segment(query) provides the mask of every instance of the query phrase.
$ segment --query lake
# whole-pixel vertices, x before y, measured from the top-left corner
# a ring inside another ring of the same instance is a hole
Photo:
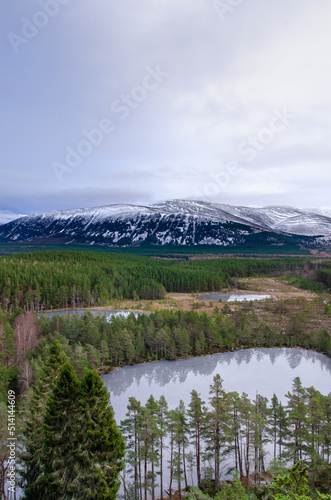
[[[136,317],[141,314],[147,314],[142,312],[135,312],[119,310],[109,310],[89,308],[83,309],[69,309],[49,311],[44,311],[37,313],[40,315],[44,315],[51,318],[57,315],[62,316],[68,315],[69,317],[75,315],[82,316],[85,312],[89,312],[93,314],[93,316],[97,317],[106,316],[109,318],[113,316],[121,316],[128,317],[131,313]]]
[[[271,297],[271,295],[259,294],[241,294],[211,293],[206,294],[201,294],[197,296],[201,300],[210,300],[214,301],[231,302],[233,301],[236,302],[263,300]]]
[[[110,394],[111,401],[117,422],[124,420],[129,397],[134,396],[144,405],[151,394],[157,399],[164,395],[169,405],[169,409],[176,409],[181,398],[187,407],[190,401],[190,393],[194,388],[201,396],[203,401],[208,403],[209,389],[215,375],[219,373],[223,381],[223,387],[227,392],[234,391],[247,393],[250,399],[254,400],[257,393],[268,398],[270,402],[274,392],[285,406],[287,402],[285,394],[291,390],[293,379],[298,376],[301,380],[304,387],[313,386],[323,394],[327,395],[331,390],[331,360],[324,355],[303,349],[291,348],[263,348],[261,349],[249,349],[173,361],[158,361],[137,365],[123,367],[103,375],[102,379]],[[267,455],[265,461],[267,466],[273,453],[271,442],[265,448]],[[165,465],[164,472],[165,485],[169,483],[169,472]],[[123,498],[123,491],[122,486],[117,497]],[[194,474],[190,482],[196,484],[196,479]],[[230,458],[228,465],[233,465]]]
[[[163,394],[167,400],[171,409],[177,407],[181,398],[187,406],[190,400],[190,392],[194,389],[201,394],[203,400],[208,401],[209,387],[215,375],[219,373],[223,381],[223,386],[226,391],[246,392],[251,399],[255,399],[256,391],[270,400],[274,392],[282,402],[286,403],[285,394],[291,390],[292,382],[295,377],[299,376],[304,387],[313,386],[323,394],[331,393],[331,360],[324,355],[303,349],[291,348],[263,348],[261,349],[249,349],[173,361],[158,361],[119,368],[102,376],[105,385],[109,391],[117,422],[125,418],[126,408],[129,397],[134,396],[144,404],[152,393],[157,400]]]

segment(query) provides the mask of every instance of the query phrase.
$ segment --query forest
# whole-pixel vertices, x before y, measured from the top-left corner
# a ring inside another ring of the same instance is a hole
[[[8,410],[15,397],[18,464],[22,471],[19,480],[26,499],[59,498],[84,498],[116,498],[120,476],[126,500],[159,499],[155,483],[160,480],[164,469],[169,470],[174,491],[192,486],[192,475],[197,478],[188,498],[247,498],[248,493],[253,498],[330,498],[329,434],[330,430],[330,396],[323,396],[313,388],[302,388],[300,380],[295,380],[287,405],[283,407],[275,395],[270,403],[262,395],[250,402],[246,396],[223,392],[221,378],[215,379],[207,405],[200,401],[198,393],[191,396],[201,407],[200,450],[197,457],[197,430],[193,423],[193,402],[185,409],[180,401],[176,410],[168,410],[166,401],[150,399],[144,407],[136,400],[130,401],[126,420],[118,431],[101,374],[120,366],[163,359],[170,360],[253,347],[304,347],[331,356],[329,321],[331,306],[326,298],[330,287],[331,265],[326,261],[303,258],[243,259],[228,258],[181,261],[112,254],[73,252],[42,252],[0,257],[0,467],[0,489],[3,500],[10,500],[5,487],[8,477]],[[199,311],[199,304],[193,302],[191,311],[175,308],[109,318],[86,312],[82,315],[46,317],[37,313],[46,309],[106,305],[125,299],[162,301],[166,293],[212,291],[240,284],[240,279],[254,276],[279,276],[302,287],[327,294],[309,302],[302,298],[266,300],[257,312],[250,302],[234,307],[209,302],[208,311]],[[274,445],[274,459],[268,473],[264,460],[265,446],[269,441]],[[226,469],[233,477],[233,482],[223,482]],[[65,408],[69,418],[63,422],[60,408]],[[167,460],[162,455],[162,446],[169,446]],[[212,415],[216,411],[221,419],[215,426]],[[63,456],[68,456],[64,470],[61,465]],[[117,451],[113,463],[112,440]],[[159,415],[161,405],[164,413],[161,425]],[[92,440],[82,439],[82,429]],[[94,468],[95,461],[101,464],[99,471]],[[270,484],[265,483],[265,474],[269,474]],[[60,477],[72,478],[64,484]],[[108,463],[114,464],[110,475]],[[73,445],[78,453],[72,455]],[[124,435],[126,452],[124,462]]]
[[[211,292],[231,285],[233,278],[289,272],[301,274],[302,269],[315,273],[320,272],[317,281],[323,290],[328,287],[326,276],[331,276],[331,268],[319,269],[324,263],[316,263],[313,259],[301,258],[247,259],[227,258],[199,260],[183,262],[130,255],[75,252],[37,252],[0,257],[0,301],[4,310],[12,312],[18,307],[25,310],[39,311],[47,309],[85,307],[104,305],[115,299],[156,299],[163,298],[167,292]]]
[[[122,474],[126,497],[141,500],[148,494],[152,499],[163,498],[164,489],[171,495],[172,489],[188,491],[188,485],[194,484],[219,499],[226,498],[232,487],[223,479],[237,470],[241,480],[245,479],[247,498],[267,498],[269,484],[272,480],[271,472],[280,475],[285,473],[284,461],[294,466],[298,463],[310,463],[309,481],[306,485],[308,491],[312,492],[317,489],[322,492],[329,492],[330,471],[331,419],[331,394],[325,397],[312,387],[304,388],[299,377],[293,380],[292,390],[286,394],[287,404],[283,405],[274,393],[270,402],[259,393],[252,402],[245,393],[227,392],[223,389],[222,378],[216,374],[210,387],[208,405],[203,401],[197,391],[192,390],[190,402],[186,409],[182,400],[175,409],[170,410],[163,395],[158,401],[151,395],[144,407],[135,397],[129,398],[126,417],[121,423],[121,429],[126,439],[127,454],[125,470]],[[267,454],[266,447],[270,442],[272,450],[272,460],[267,469],[265,459]],[[165,489],[164,472],[167,467],[170,476]],[[250,496],[250,489],[254,490],[254,496]]]

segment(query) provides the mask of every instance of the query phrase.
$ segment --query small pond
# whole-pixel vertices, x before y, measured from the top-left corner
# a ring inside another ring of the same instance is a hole
[[[235,302],[250,301],[263,300],[271,297],[271,295],[261,294],[241,294],[211,293],[206,294],[197,295],[200,300],[210,300],[215,301],[230,302],[234,301]]]
[[[127,318],[130,314],[134,314],[135,317],[137,317],[141,314],[147,314],[140,312],[135,312],[119,310],[107,310],[101,309],[87,308],[85,309],[69,309],[49,311],[40,312],[37,314],[48,316],[46,317],[51,318],[57,315],[62,316],[69,315],[69,317],[75,315],[82,316],[86,312],[90,312],[96,317],[107,316],[107,318],[114,317],[123,316]]]

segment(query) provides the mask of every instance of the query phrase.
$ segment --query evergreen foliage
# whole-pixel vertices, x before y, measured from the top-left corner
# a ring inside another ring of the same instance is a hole
[[[87,371],[81,383],[70,364],[66,361],[55,381],[55,385],[47,400],[44,413],[37,407],[41,397],[38,393],[33,400],[32,409],[32,421],[26,430],[26,454],[25,459],[26,471],[22,473],[24,481],[23,485],[26,499],[82,499],[90,500],[95,499],[114,500],[119,487],[118,476],[123,467],[124,442],[115,422],[112,408],[109,405],[109,396],[97,372]],[[54,355],[50,357],[49,365],[55,370]],[[38,437],[36,425],[38,417],[41,433]]]
[[[67,358],[58,343],[54,342],[50,347],[49,352],[49,356],[45,363],[44,371],[44,375],[35,389],[30,405],[30,410],[24,433],[24,451],[21,456],[23,466],[21,474],[26,500],[38,499],[38,487],[37,480],[41,473],[41,465],[40,461],[43,453],[44,434],[43,429],[43,420],[45,411],[46,401],[54,387],[56,379],[59,374],[61,369]]]
[[[0,301],[4,310],[13,312],[16,307],[27,310],[39,310],[55,308],[80,307],[89,307],[93,305],[102,305],[117,299],[150,299],[163,298],[166,292],[197,292],[214,291],[230,285],[233,278],[275,273],[280,271],[293,270],[299,271],[308,263],[306,258],[261,259],[241,259],[229,258],[182,262],[174,260],[163,260],[140,256],[102,253],[94,252],[46,251],[0,257]]]
[[[289,347],[296,346],[321,352],[329,356],[331,355],[331,338],[329,332],[325,329],[313,332],[292,331],[291,335],[276,330],[257,318],[253,311],[245,314],[237,310],[229,317],[217,311],[211,315],[206,312],[161,310],[151,314],[141,314],[136,318],[133,314],[126,317],[115,317],[108,321],[106,317],[94,317],[89,311],[78,317],[55,316],[50,319],[42,318],[38,321],[43,336],[48,339],[58,338],[60,342],[68,342],[63,347],[80,378],[88,367],[105,371],[113,367],[137,363],[145,361],[165,359],[170,360],[179,358],[232,350],[240,348],[271,347]]]
[[[284,408],[274,394],[270,404],[265,397],[258,394],[253,402],[246,394],[228,393],[223,389],[221,376],[216,374],[210,387],[209,405],[205,406],[197,392],[192,390],[190,404],[186,410],[182,401],[176,409],[168,410],[163,397],[165,428],[158,416],[158,403],[151,395],[145,407],[133,397],[129,399],[127,418],[120,424],[127,441],[127,452],[125,482],[126,499],[143,499],[151,492],[153,498],[161,498],[164,489],[171,498],[176,489],[181,499],[181,492],[190,485],[187,477],[188,441],[193,444],[197,486],[190,489],[190,499],[211,498],[200,490],[207,492],[217,500],[255,498],[251,488],[261,499],[280,499],[331,498],[329,454],[329,431],[331,395],[325,396],[310,388],[303,388],[299,378],[294,379],[292,389],[287,395],[288,403]],[[169,486],[162,484],[162,493],[155,485],[155,464],[160,465],[160,476],[166,464],[160,462],[160,446],[155,437],[161,434],[162,427],[163,447],[168,447]],[[272,443],[275,457],[270,464],[267,475],[264,459],[268,443]],[[234,471],[232,483],[225,482],[222,475]],[[128,493],[133,489],[135,493],[133,497]],[[286,433],[282,423],[286,420]],[[295,464],[291,468],[286,469],[291,463]],[[160,491],[158,497],[154,490]],[[273,477],[272,486],[268,485]]]

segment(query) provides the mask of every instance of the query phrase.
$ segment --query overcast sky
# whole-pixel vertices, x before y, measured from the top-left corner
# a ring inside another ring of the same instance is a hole
[[[300,207],[330,206],[331,177],[331,0],[152,0],[26,0],[3,2],[0,24],[1,88],[0,209],[29,214],[46,210],[87,207],[117,203],[149,204],[168,199],[195,199],[237,205],[290,205]]]

